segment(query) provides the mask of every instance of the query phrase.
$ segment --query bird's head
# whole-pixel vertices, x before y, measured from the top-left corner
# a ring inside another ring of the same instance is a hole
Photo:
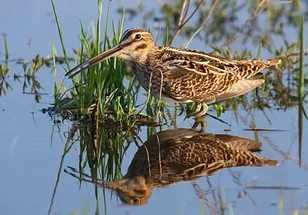
[[[136,176],[136,177],[128,179],[122,179],[120,182],[120,186],[118,186],[116,190],[119,197],[123,203],[133,205],[142,205],[146,203],[151,195],[152,191],[153,188],[151,184],[146,182],[146,179],[142,176]]]
[[[117,57],[121,58],[125,60],[141,63],[145,63],[148,53],[155,48],[155,44],[151,33],[143,29],[130,29],[125,31],[122,36],[119,44],[105,51],[83,63],[75,67],[65,74],[70,77],[74,76],[79,73],[83,70],[89,68],[89,67],[109,58],[113,57]]]
[[[122,36],[119,45],[120,49],[116,55],[121,58],[126,60],[133,61],[144,61],[148,52],[152,50],[155,46],[152,35],[151,33],[143,29],[130,29],[126,31],[125,31]]]

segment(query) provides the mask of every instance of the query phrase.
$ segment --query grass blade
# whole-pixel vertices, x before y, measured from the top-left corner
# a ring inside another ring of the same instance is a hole
[[[54,1],[55,0],[51,0],[52,8],[56,23],[59,36],[60,40],[63,53],[64,59],[66,65],[68,70],[70,70],[70,67],[68,61],[67,53],[65,48],[63,35],[60,25],[59,20],[57,15],[55,6]]]
[[[300,52],[299,69],[298,88],[298,150],[299,166],[301,166],[302,162],[302,154],[303,134],[303,111],[301,107],[303,106],[304,90],[304,16],[301,17],[300,26],[299,40],[300,44]]]
[[[3,34],[3,41],[4,45],[3,43],[4,47],[4,60],[5,64],[8,64],[9,54],[8,48],[7,35],[5,34]]]

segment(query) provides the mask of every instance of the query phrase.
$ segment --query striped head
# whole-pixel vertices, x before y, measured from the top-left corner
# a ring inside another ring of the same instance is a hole
[[[129,29],[124,32],[121,38],[120,45],[122,48],[120,52],[119,50],[118,57],[119,57],[126,60],[131,61],[142,63],[145,63],[146,57],[147,59],[147,54],[155,48],[155,44],[151,33],[143,29]]]
[[[155,49],[155,44],[151,33],[143,29],[130,29],[125,31],[122,36],[119,44],[116,46],[102,53],[75,67],[65,74],[66,76],[73,77],[79,73],[83,70],[88,68],[91,66],[101,62],[109,58],[114,57],[118,57],[125,60],[134,62],[142,64],[146,64],[147,55]]]

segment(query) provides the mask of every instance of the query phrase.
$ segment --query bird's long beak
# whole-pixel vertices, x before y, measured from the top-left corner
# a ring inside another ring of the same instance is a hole
[[[109,58],[114,56],[125,47],[126,44],[120,44],[116,46],[90,59],[83,63],[76,66],[66,73],[65,76],[69,77],[70,78],[78,74],[83,70],[89,68],[89,67]]]

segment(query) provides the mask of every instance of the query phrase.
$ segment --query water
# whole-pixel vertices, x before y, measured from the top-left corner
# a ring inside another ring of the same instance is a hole
[[[267,111],[271,120],[270,124],[259,110],[250,116],[242,112],[242,119],[247,122],[241,121],[237,123],[232,112],[227,112],[222,118],[232,124],[230,134],[254,139],[254,133],[242,130],[249,127],[252,116],[256,121],[256,127],[282,129],[286,132],[259,132],[261,142],[263,142],[263,156],[280,160],[280,165],[276,167],[252,168],[244,167],[221,171],[208,178],[201,178],[193,182],[186,182],[155,190],[147,205],[136,207],[123,205],[117,198],[108,191],[106,197],[106,210],[103,205],[103,190],[99,192],[99,204],[102,215],[105,211],[109,214],[157,214],[158,209],[163,214],[203,214],[208,205],[214,205],[215,199],[219,199],[217,191],[221,191],[225,203],[227,214],[279,214],[279,205],[284,205],[285,214],[289,214],[296,209],[302,211],[308,206],[307,195],[307,171],[308,165],[305,158],[308,152],[306,144],[308,131],[307,120],[304,121],[303,167],[299,168],[297,161],[297,109],[293,108],[286,111]],[[16,82],[10,81],[13,89],[0,99],[0,116],[2,124],[0,131],[1,138],[0,165],[2,171],[1,184],[0,210],[1,214],[47,214],[65,140],[63,133],[68,131],[68,125],[60,124],[60,129],[55,128],[53,133],[54,124],[47,115],[43,115],[39,110],[52,102],[53,80],[48,70],[42,70],[38,77],[47,94],[39,104],[34,101],[33,96],[22,94],[21,85]],[[50,51],[53,43],[60,54],[60,48],[57,33],[49,1],[40,1],[32,0],[25,2],[14,0],[1,3],[0,20],[1,32],[6,33],[9,43],[10,59],[21,58],[31,59],[36,54],[47,55]],[[94,214],[97,205],[94,194],[92,185],[84,183],[80,190],[78,181],[66,174],[62,174],[57,192],[52,214]],[[64,28],[65,42],[71,54],[73,48],[79,45],[78,39],[80,23],[94,23],[96,15],[96,2],[88,3],[81,1],[66,0],[56,2],[57,10]],[[65,159],[65,166],[78,166],[78,144]],[[209,131],[215,133],[225,133],[224,129],[228,127],[214,120],[209,120]],[[295,189],[245,189],[246,185],[291,187]],[[130,147],[123,163],[123,175],[124,173],[137,147]],[[198,198],[195,190],[196,185],[203,191],[207,200]],[[117,21],[116,5],[113,1],[111,5],[112,17]],[[21,71],[21,67],[12,65],[13,70],[17,73]],[[188,127],[193,124],[180,121],[181,126]],[[62,78],[64,72],[58,69],[58,78]],[[240,180],[236,181],[234,175],[240,174]],[[128,28],[137,23],[127,23]],[[285,154],[292,158],[286,159]],[[124,0],[118,5],[124,5]],[[152,2],[149,7],[156,5]],[[3,48],[0,52],[3,56]],[[216,193],[213,197],[213,189]],[[275,150],[277,146],[279,151]]]

